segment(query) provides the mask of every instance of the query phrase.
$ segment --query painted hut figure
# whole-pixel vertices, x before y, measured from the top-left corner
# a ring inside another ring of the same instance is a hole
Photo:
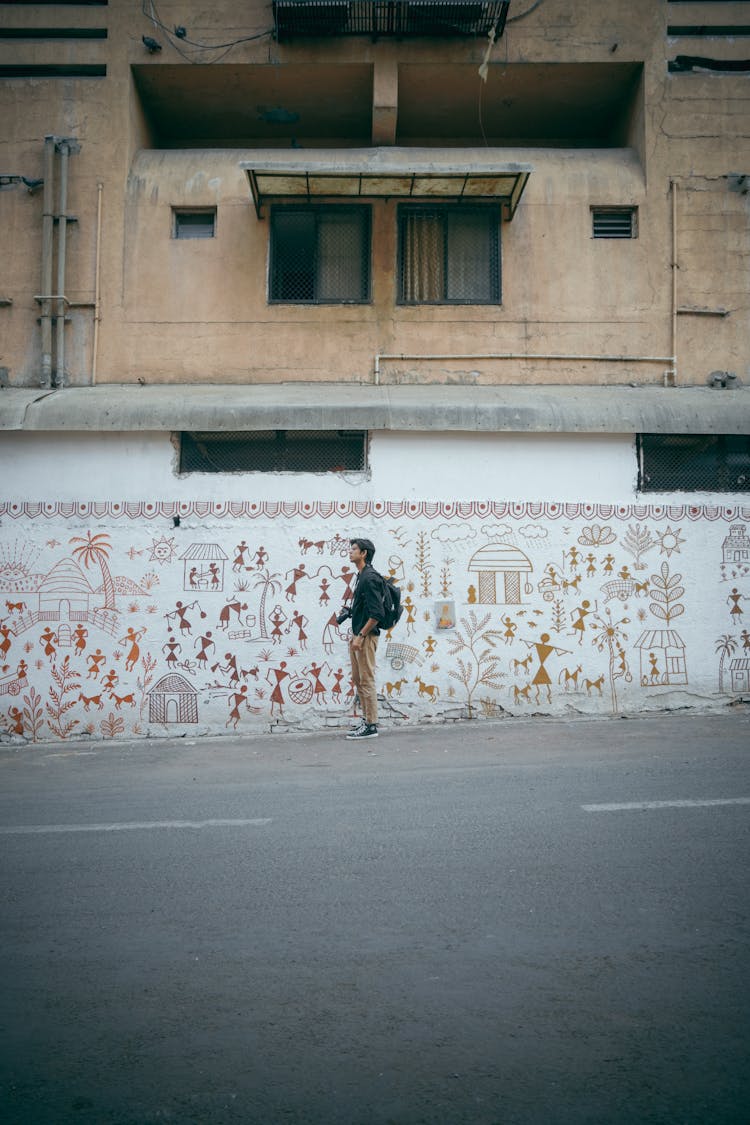
[[[180,557],[184,564],[184,576],[183,587],[186,591],[203,590],[210,590],[216,592],[224,591],[224,564],[228,557],[224,552],[221,547],[214,543],[199,543],[190,545]]]
[[[728,536],[722,542],[722,558],[724,564],[739,563],[750,565],[750,538],[748,538],[746,524],[730,524]]]
[[[750,659],[746,658],[737,658],[731,661],[730,666],[731,682],[732,692],[738,694],[746,694],[750,693]]]
[[[149,721],[155,723],[176,723],[193,724],[198,722],[197,692],[187,680],[179,674],[172,672],[162,677],[154,686],[148,694],[149,700]]]
[[[474,554],[469,563],[468,571],[478,573],[478,603],[483,604],[522,604],[522,592],[528,595],[532,592],[532,587],[528,580],[522,581],[521,575],[530,573],[533,569],[531,562],[521,550],[507,543],[493,542],[481,548]]]
[[[640,652],[640,682],[642,687],[674,685],[683,685],[688,683],[685,654],[685,645],[676,630],[665,629],[644,631],[635,643]]]
[[[74,560],[66,558],[57,563],[44,579],[39,587],[39,619],[58,621],[87,621],[89,616],[90,599],[94,593],[85,576]]]

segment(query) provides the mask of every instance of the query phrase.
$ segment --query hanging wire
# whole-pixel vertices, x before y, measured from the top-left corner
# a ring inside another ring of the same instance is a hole
[[[273,28],[252,35],[240,37],[226,43],[206,44],[191,39],[186,36],[176,36],[171,28],[162,21],[158,13],[154,0],[142,0],[142,14],[150,20],[154,27],[162,31],[167,37],[171,45],[183,59],[193,64],[218,62],[226,56],[232,48],[242,43],[256,41],[272,35]],[[221,55],[208,59],[196,58],[181,49],[180,44],[187,44],[196,49],[194,53],[224,51]]]

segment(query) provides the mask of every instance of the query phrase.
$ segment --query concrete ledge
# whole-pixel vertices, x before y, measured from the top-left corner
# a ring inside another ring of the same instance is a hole
[[[227,385],[105,385],[49,391],[13,388],[0,390],[0,430],[43,431],[159,431],[195,430],[214,431],[281,429],[299,430],[344,429],[402,431],[552,432],[563,433],[635,433],[639,432],[750,434],[750,387],[731,390],[708,388],[521,386],[372,385],[296,383],[292,384],[243,386]]]

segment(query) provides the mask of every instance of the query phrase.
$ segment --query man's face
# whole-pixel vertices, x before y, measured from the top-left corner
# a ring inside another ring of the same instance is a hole
[[[350,544],[349,559],[356,566],[362,566],[366,561],[366,551],[362,551],[355,542]]]

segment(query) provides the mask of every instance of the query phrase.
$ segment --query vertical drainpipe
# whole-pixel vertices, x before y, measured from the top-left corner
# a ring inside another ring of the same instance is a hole
[[[51,303],[53,263],[53,207],[55,136],[46,136],[44,146],[44,179],[42,245],[41,308],[41,325],[42,347],[40,383],[42,387],[50,387],[52,372],[52,336]]]
[[[67,189],[69,146],[67,141],[60,142],[60,185],[58,223],[57,297],[56,338],[56,357],[55,386],[64,387],[65,340],[64,336],[65,322],[65,275],[66,253],[67,211]]]

